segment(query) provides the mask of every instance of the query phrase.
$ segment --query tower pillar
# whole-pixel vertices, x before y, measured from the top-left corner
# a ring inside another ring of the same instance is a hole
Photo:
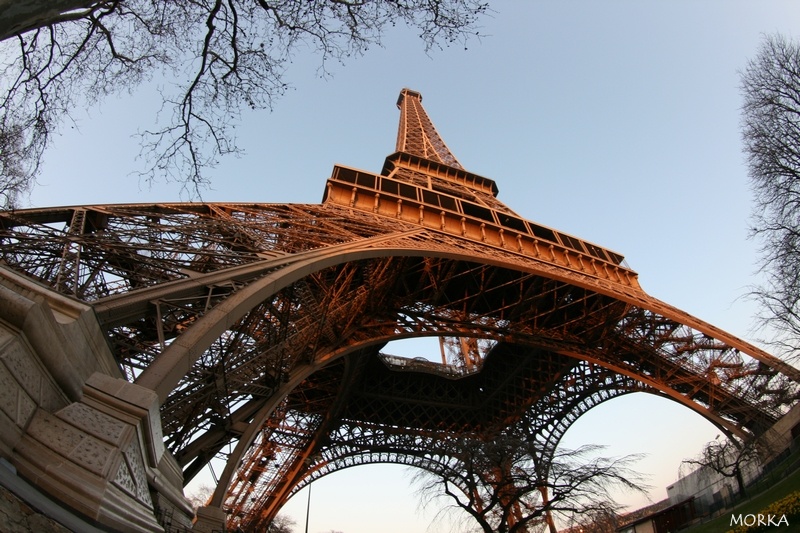
[[[17,475],[41,493],[43,498],[59,502],[85,521],[126,533],[164,531],[164,525],[190,527],[194,512],[182,492],[181,469],[164,447],[157,395],[152,391],[122,379],[89,307],[67,299],[0,269],[0,415],[4,430],[0,435],[0,455],[12,465]]]
[[[197,508],[196,519],[191,531],[198,533],[221,533],[226,531],[226,522],[227,516],[224,510],[219,507],[209,506],[205,506]]]

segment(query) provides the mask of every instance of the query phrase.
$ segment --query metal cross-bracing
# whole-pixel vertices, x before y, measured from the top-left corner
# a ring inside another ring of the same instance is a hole
[[[361,378],[360,385],[343,388],[350,397],[341,404],[348,406],[336,416],[351,423],[355,421],[374,427],[380,423],[393,429],[392,436],[447,435],[470,433],[492,434],[511,421],[525,419],[547,453],[552,453],[568,425],[589,408],[610,397],[634,390],[648,390],[646,383],[656,383],[662,393],[690,405],[730,432],[738,423],[756,433],[766,427],[781,411],[773,409],[784,401],[791,405],[792,398],[777,397],[768,411],[763,413],[741,398],[727,394],[723,383],[708,383],[706,372],[721,368],[739,367],[738,378],[749,372],[754,378],[750,386],[758,388],[757,381],[770,382],[770,377],[759,376],[757,365],[748,365],[719,353],[720,346],[710,346],[702,334],[687,335],[687,330],[667,321],[672,327],[653,328],[653,315],[632,312],[630,316],[616,317],[625,328],[605,333],[609,340],[605,348],[612,352],[624,346],[625,356],[614,364],[619,368],[612,371],[602,365],[586,363],[550,351],[513,349],[506,342],[535,345],[559,345],[554,339],[524,332],[525,326],[507,325],[504,340],[490,353],[481,372],[454,380],[452,374],[436,376],[429,363],[411,362],[394,369],[379,357],[372,357],[362,364],[367,377]],[[436,318],[436,309],[428,308],[426,322],[420,323],[407,314],[402,316],[403,327],[409,332],[423,330],[454,334],[467,329],[467,324],[445,324],[445,320]],[[385,447],[359,449],[357,459],[346,453],[342,460],[330,462],[329,469],[360,462],[384,461],[390,451]],[[308,458],[316,456],[335,436],[327,431],[321,440],[308,443],[296,465],[296,476],[302,476]],[[713,361],[696,374],[674,361],[676,355],[691,361],[693,351],[697,362]],[[270,509],[268,500],[263,500],[251,510],[263,517]],[[632,360],[641,361],[646,354],[654,366],[630,367]],[[655,345],[663,349],[669,343],[677,353],[667,353],[659,360]],[[473,326],[469,332],[488,334],[490,328]],[[397,320],[388,322],[395,333],[403,333]],[[259,450],[251,449],[253,460],[248,464],[257,465]],[[407,449],[395,448],[390,452],[397,456],[408,453]],[[548,396],[532,406],[541,391],[548,391]],[[794,390],[774,381],[772,386],[788,391]],[[639,341],[630,344],[625,335],[634,335]],[[594,358],[599,360],[608,356],[594,352]],[[749,412],[754,418],[742,417]],[[588,344],[586,339],[575,343]],[[638,318],[636,330],[631,329]],[[648,379],[635,378],[637,374]]]
[[[456,168],[462,168],[437,131],[434,125],[421,105],[422,98],[420,93],[407,89],[402,89],[396,105],[400,110],[400,121],[396,146],[396,151],[419,155],[426,159],[438,162]]]
[[[489,393],[489,382],[478,386],[484,388],[484,396],[495,395],[493,399],[486,398],[486,405],[466,407],[474,410],[489,410],[492,402],[502,401],[498,396],[513,394],[519,396],[518,387],[525,388],[527,406],[520,406],[511,418],[514,425],[537,442],[537,447],[547,456],[554,452],[558,440],[580,415],[602,402],[626,393],[648,390],[640,382],[609,371],[600,366],[550,353],[534,353],[529,349],[519,346],[507,346],[500,350],[506,354],[495,352],[488,357],[494,363],[509,352],[516,352],[523,365],[517,364],[518,373],[502,374],[498,369],[490,370],[497,374],[495,379],[505,376],[515,383],[502,384]],[[403,426],[343,416],[340,425],[330,433],[322,447],[315,452],[307,476],[292,491],[298,491],[312,481],[342,468],[373,462],[393,462],[390,458],[408,456],[396,462],[410,464],[435,452],[445,455],[452,435],[495,435],[506,429],[508,423],[498,424],[490,431],[472,424],[457,431],[417,427],[425,424],[414,424]],[[376,403],[376,398],[382,398],[382,403],[398,394],[393,390],[379,390],[385,380],[376,384],[369,382],[369,391],[359,390],[354,393],[358,401],[350,404],[368,405]],[[407,403],[404,407],[424,419],[432,413],[424,404],[425,400],[406,393]],[[462,410],[466,406],[455,404],[456,396],[449,387],[438,387],[438,403]],[[548,367],[552,371],[559,368],[555,375],[545,372],[537,375],[532,367]]]
[[[531,435],[546,465],[569,426],[598,403],[638,390],[671,399],[701,414],[725,432],[745,439],[762,433],[797,402],[800,372],[765,352],[646,294],[620,254],[521,217],[500,202],[494,181],[463,170],[435,132],[416,92],[401,93],[401,139],[379,175],[335,166],[321,204],[174,204],[85,206],[0,212],[0,253],[3,265],[93,307],[124,377],[158,394],[165,445],[180,465],[187,483],[216,456],[227,461],[211,504],[225,509],[235,527],[258,531],[296,490],[322,475],[357,464],[388,461],[424,467],[447,463],[447,443],[454,439],[488,438],[514,427]],[[390,340],[438,336],[450,355],[419,361],[391,355]]]

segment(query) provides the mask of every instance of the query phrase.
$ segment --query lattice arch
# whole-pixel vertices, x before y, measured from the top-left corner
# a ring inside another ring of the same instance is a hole
[[[590,408],[616,395],[639,389],[668,397],[698,412],[725,431],[746,438],[760,434],[797,402],[799,371],[750,344],[646,294],[621,254],[520,217],[499,200],[495,181],[464,170],[432,127],[417,92],[404,91],[398,149],[375,174],[336,165],[327,183],[322,205],[249,203],[99,205],[0,212],[0,256],[5,266],[72,298],[91,304],[124,376],[159,395],[165,444],[189,481],[214,457],[234,445],[211,505],[230,510],[231,521],[244,526],[273,516],[295,488],[314,476],[317,453],[335,458],[381,457],[382,450],[348,453],[348,427],[392,427],[401,436],[494,434],[510,424],[526,422],[536,429],[545,457],[553,452],[568,426]],[[383,357],[380,350],[391,340],[423,336],[493,340],[493,349],[480,355],[479,372]],[[423,453],[419,446],[396,455]]]
[[[518,424],[524,426],[525,432],[537,442],[537,449],[542,452],[542,460],[545,464],[551,459],[561,439],[569,428],[585,413],[604,402],[635,392],[647,392],[661,396],[653,390],[632,379],[608,372],[601,367],[582,361],[545,397],[525,411]],[[367,464],[390,463],[404,464],[426,469],[432,454],[442,457],[448,456],[447,434],[432,436],[409,435],[405,433],[399,435],[380,432],[381,428],[362,428],[344,423],[330,433],[329,440],[314,456],[304,477],[291,491],[292,496],[314,481],[345,468]]]

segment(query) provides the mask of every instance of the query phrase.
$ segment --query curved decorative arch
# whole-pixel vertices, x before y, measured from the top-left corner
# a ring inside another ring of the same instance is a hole
[[[548,398],[541,400],[529,408],[518,423],[524,427],[525,433],[535,438],[542,453],[542,461],[547,463],[566,432],[580,417],[591,409],[607,401],[635,392],[645,392],[662,396],[657,392],[627,378],[604,372],[602,368],[584,362],[570,375],[563,378],[564,385],[553,387]],[[434,438],[422,439],[418,436],[401,435],[400,440],[394,439],[389,444],[387,435],[354,438],[351,434],[355,427],[339,427],[329,438],[329,442],[319,451],[302,479],[289,493],[293,495],[312,482],[337,471],[354,466],[378,463],[396,463],[422,467],[417,461],[433,460],[428,456],[448,456],[448,446]],[[591,373],[594,383],[587,379],[580,380],[581,391],[566,383],[577,382],[576,377],[587,378]],[[571,388],[569,397],[562,393]],[[599,386],[599,381],[605,381],[605,386]]]
[[[197,381],[216,374],[197,368],[209,365],[202,359],[214,343],[247,342],[258,352],[264,329],[263,316],[282,324],[285,339],[266,338],[271,348],[250,363],[227,368],[222,375],[232,378],[235,372],[252,372],[245,380],[252,384],[272,379],[259,400],[249,401],[233,424],[261,426],[274,410],[284,389],[280,373],[289,371],[299,381],[352,350],[402,336],[440,335],[494,338],[500,342],[527,344],[558,354],[594,362],[667,393],[732,432],[757,431],[763,408],[733,389],[749,391],[762,400],[764,390],[791,392],[791,387],[769,386],[783,375],[794,376],[782,362],[735,338],[646,295],[638,286],[593,276],[556,261],[531,258],[522,253],[478,243],[428,228],[402,230],[213,271],[205,275],[159,284],[97,302],[96,307],[110,326],[144,301],[164,301],[210,285],[213,279],[240,279],[240,284],[189,322],[164,346],[136,381],[158,392],[164,401],[165,424],[170,436],[177,435],[170,421],[188,418],[168,413],[178,401],[186,390],[201,392],[218,385]],[[281,352],[272,363],[272,375],[262,369],[266,354]],[[216,440],[213,449],[237,437],[229,431]],[[247,435],[239,433],[240,447],[249,446]],[[369,301],[382,300],[381,306],[371,310]],[[207,403],[195,402],[199,411]],[[324,316],[325,328],[317,318]],[[490,249],[492,256],[480,255]],[[130,297],[133,303],[119,302]]]
[[[172,343],[163,352],[137,379],[138,384],[156,390],[164,400],[174,390],[182,377],[188,373],[192,365],[212,343],[248,312],[271,296],[308,275],[332,266],[345,264],[364,259],[411,256],[416,257],[443,257],[456,261],[476,260],[477,257],[455,250],[445,254],[440,250],[423,250],[417,241],[415,249],[367,247],[371,243],[363,243],[335,254],[330,250],[305,257],[300,254],[291,258],[291,262],[246,286],[208,311]],[[653,321],[653,328],[686,326],[696,330],[710,341],[725,343],[714,348],[720,351],[724,349],[737,350],[786,375],[796,377],[797,371],[776,358],[695,318],[671,308],[640,291],[636,294],[628,293],[616,294],[601,287],[596,290],[596,294],[609,296],[627,304],[637,305],[640,313],[651,314],[642,319]],[[553,273],[536,268],[519,269],[518,264],[505,264],[513,270],[544,277]],[[581,287],[586,283],[565,282],[558,278],[569,278],[563,275],[545,278],[572,286]],[[631,328],[641,327],[641,321],[634,317],[626,317]],[[724,360],[721,365],[741,366]],[[685,345],[675,349],[690,351]],[[657,316],[656,311],[664,312],[664,316]],[[657,334],[657,332],[639,332],[643,334]],[[503,264],[496,260],[486,263]],[[697,342],[693,335],[690,343]],[[671,342],[681,342],[680,338]]]
[[[800,371],[762,350],[646,294],[620,254],[522,218],[498,200],[495,181],[463,170],[436,131],[413,90],[401,94],[402,119],[397,152],[387,157],[381,174],[335,166],[321,205],[235,204],[178,204],[85,206],[0,213],[0,253],[6,265],[62,293],[92,305],[127,378],[158,393],[166,444],[189,478],[228,444],[238,442],[213,501],[246,522],[257,515],[251,497],[272,514],[307,475],[316,453],[324,450],[342,424],[393,427],[410,438],[495,432],[512,423],[529,423],[548,456],[579,414],[614,395],[638,388],[661,394],[692,408],[729,433],[747,436],[761,433],[798,400]],[[480,372],[455,379],[406,364],[394,367],[379,355],[382,343],[415,335],[495,340]]]
[[[645,390],[668,397],[654,388],[649,387],[640,381],[615,371],[610,371],[600,365],[584,361],[579,363],[574,369],[559,380],[562,384],[552,383],[548,384],[549,397],[545,397],[528,410],[528,427],[541,438],[542,457],[545,462],[554,452],[560,438],[568,428],[580,415],[602,402],[628,392]],[[355,439],[341,438],[336,440],[331,432],[326,432],[326,442],[333,440],[333,444],[326,444],[322,450],[316,449],[304,454],[304,460],[318,453],[324,453],[330,445],[334,450],[337,444],[348,447],[345,453],[341,454],[346,465],[353,455],[369,456],[373,453],[384,454],[388,447],[376,443],[374,448],[349,448],[356,444]],[[400,450],[412,450],[415,457],[431,447],[428,441],[417,442],[418,434],[414,432],[391,436],[396,439],[405,437],[402,446],[397,445],[392,452],[401,455]],[[229,465],[238,464],[241,458],[240,453],[257,450],[258,446],[251,448],[246,439],[239,442],[237,450],[230,459]],[[727,432],[731,431],[731,425],[694,405],[697,411]],[[305,468],[313,468],[313,464],[304,463],[304,469],[296,471],[292,483],[302,484],[305,476]],[[324,470],[335,470],[338,466],[337,460],[330,456],[323,458],[331,465]],[[269,507],[270,501],[261,501],[258,507],[263,514],[265,508],[269,508],[276,513],[279,507]],[[278,500],[286,500],[294,489],[285,483],[281,491],[286,494]],[[252,459],[241,462],[257,467],[257,462]],[[562,404],[556,406],[551,398],[561,399]],[[369,442],[375,443],[376,435],[371,433]],[[261,427],[258,422],[254,421],[250,428]],[[250,478],[249,473],[238,478]],[[227,475],[223,474],[222,488]],[[417,443],[415,447],[408,443]],[[363,458],[361,462],[370,462]]]

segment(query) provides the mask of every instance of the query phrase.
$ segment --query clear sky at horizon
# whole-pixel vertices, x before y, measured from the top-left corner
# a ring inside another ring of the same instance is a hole
[[[466,169],[496,180],[502,200],[522,216],[623,253],[648,293],[751,342],[759,341],[753,326],[754,305],[744,297],[756,279],[757,243],[747,239],[751,200],[739,131],[739,73],[756,53],[763,34],[799,35],[800,2],[786,0],[564,1],[490,1],[494,12],[483,21],[483,38],[426,55],[414,32],[399,27],[386,36],[384,45],[343,66],[331,65],[332,75],[324,80],[318,74],[319,56],[298,53],[286,76],[294,87],[268,112],[245,112],[238,130],[246,155],[222,160],[211,176],[213,184],[204,201],[318,203],[334,163],[379,172],[385,156],[394,151],[398,112],[394,104],[403,86],[422,92],[424,106],[450,148]],[[138,145],[132,134],[149,126],[160,105],[153,85],[99,102],[73,125],[65,124],[47,154],[41,178],[29,201],[36,206],[183,200],[178,187],[166,183],[146,190],[136,179]],[[608,444],[608,454],[648,453],[639,468],[650,475],[652,502],[667,497],[664,487],[676,480],[680,461],[696,452],[719,431],[691,411],[663,399],[636,394],[605,403],[580,419],[567,433],[563,444],[571,449],[585,443]],[[437,506],[421,509],[407,469],[396,466],[370,466],[344,470],[313,484],[309,533],[339,530],[345,533],[445,533],[455,526],[434,520]],[[306,490],[285,507],[303,532]],[[648,503],[644,498],[630,498],[633,507]]]

